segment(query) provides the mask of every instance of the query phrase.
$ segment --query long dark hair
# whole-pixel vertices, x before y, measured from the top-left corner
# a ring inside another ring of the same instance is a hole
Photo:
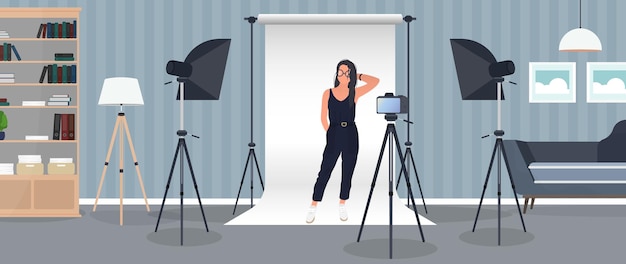
[[[338,72],[341,65],[346,65],[349,69],[349,78],[350,80],[348,84],[349,92],[348,97],[349,103],[351,107],[354,105],[355,89],[356,84],[357,80],[357,72],[356,67],[353,62],[350,62],[352,61],[345,59],[347,60],[343,60],[338,63],[336,69],[336,73]],[[335,78],[335,86],[333,87],[337,87],[340,83],[336,75]]]

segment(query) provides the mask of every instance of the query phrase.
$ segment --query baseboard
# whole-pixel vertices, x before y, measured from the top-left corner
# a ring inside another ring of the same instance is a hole
[[[537,198],[534,205],[626,205],[626,198]],[[478,198],[425,198],[426,205],[479,205],[480,199]],[[234,205],[237,198],[201,198],[202,205]],[[97,205],[120,205],[120,199],[118,198],[100,198]],[[144,199],[140,198],[123,198],[123,205],[145,205]],[[95,202],[95,198],[79,198],[79,205],[93,205]],[[198,198],[183,198],[183,204],[188,205],[198,205]],[[498,198],[487,198],[483,200],[483,205],[498,205]],[[163,202],[163,198],[148,198],[147,200],[149,205],[159,205]],[[165,202],[166,205],[180,205],[180,198],[168,198]],[[500,201],[502,205],[515,205],[515,198],[504,198]],[[237,204],[240,206],[250,205],[250,198],[240,198]],[[421,198],[415,198],[416,205],[419,206],[423,204]],[[257,203],[262,199],[258,198],[253,198],[253,204]],[[524,198],[518,198],[520,205],[524,204]],[[406,198],[400,198],[401,200],[406,201]]]

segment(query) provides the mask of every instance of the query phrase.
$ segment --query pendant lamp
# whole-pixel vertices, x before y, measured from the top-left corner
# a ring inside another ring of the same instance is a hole
[[[562,38],[559,45],[559,51],[566,52],[597,52],[602,50],[602,45],[598,37],[595,33],[588,29],[582,28],[581,21],[581,0],[579,0],[579,28],[572,29],[565,34]]]

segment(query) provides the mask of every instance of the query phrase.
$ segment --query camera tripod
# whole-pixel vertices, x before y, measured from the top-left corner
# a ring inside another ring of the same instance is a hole
[[[386,144],[389,143],[388,147],[389,167],[388,181],[389,197],[389,258],[392,259],[392,249],[393,241],[392,243],[393,231],[393,211],[392,207],[393,195],[393,183],[394,179],[393,172],[393,146],[395,142],[397,153],[401,155],[401,149],[399,143],[394,121],[398,119],[396,114],[386,114],[385,118],[388,122],[387,127],[374,174],[367,202],[359,232],[357,242],[360,242],[360,240],[366,218],[369,208],[382,159]],[[412,204],[413,210],[418,224],[421,237],[423,243],[425,241],[416,205],[415,204],[414,197],[411,189],[409,187],[408,191]],[[406,169],[404,159],[401,159],[402,169],[404,172],[404,178],[408,185],[409,178]]]
[[[525,224],[520,207],[515,188],[515,185],[511,174],[506,153],[502,139],[504,132],[501,127],[501,100],[502,84],[503,78],[496,78],[497,84],[497,91],[498,127],[494,134],[496,136],[496,140],[491,158],[484,185],[479,205],[473,227],[472,232],[475,232],[476,225],[489,179],[491,170],[493,165],[496,154],[497,153],[497,175],[498,215],[498,245],[501,245],[501,159],[504,158],[507,170],[512,187],[513,192],[522,224],[524,232],[526,232]]]
[[[196,180],[185,139],[187,131],[183,129],[183,113],[184,91],[184,79],[178,77],[180,88],[180,130],[176,131],[179,138],[178,143],[173,160],[170,171],[164,195],[155,230],[157,232],[163,209],[164,205],[170,185],[177,159],[180,155],[180,196],[180,244],[183,245],[183,207],[184,185],[184,167],[183,156],[185,156],[187,161],[192,178],[195,190],[207,233],[209,231],[200,197]],[[193,135],[192,136],[197,138],[197,136]]]

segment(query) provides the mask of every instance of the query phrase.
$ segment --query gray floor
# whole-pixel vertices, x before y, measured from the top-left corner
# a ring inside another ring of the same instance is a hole
[[[125,226],[119,226],[118,207],[99,205],[97,212],[91,212],[91,206],[81,206],[82,218],[65,219],[39,218],[0,218],[1,263],[238,263],[486,263],[613,263],[622,262],[626,247],[624,241],[626,237],[626,206],[592,205],[579,206],[569,205],[539,205],[524,215],[527,232],[523,231],[516,206],[503,206],[502,215],[501,246],[497,246],[497,206],[484,206],[475,232],[471,232],[477,206],[429,206],[427,217],[435,222],[438,226],[423,226],[426,243],[421,242],[418,226],[393,226],[393,260],[389,260],[389,226],[365,226],[360,243],[356,242],[359,226],[228,226],[222,225],[232,218],[232,205],[204,206],[210,232],[205,232],[199,206],[187,206],[184,211],[184,245],[180,247],[180,219],[178,206],[165,206],[158,232],[154,232],[159,206],[152,206],[152,212],[148,213],[143,206],[125,206]],[[238,214],[244,212],[250,206],[238,206]],[[423,214],[423,206],[417,209]]]

